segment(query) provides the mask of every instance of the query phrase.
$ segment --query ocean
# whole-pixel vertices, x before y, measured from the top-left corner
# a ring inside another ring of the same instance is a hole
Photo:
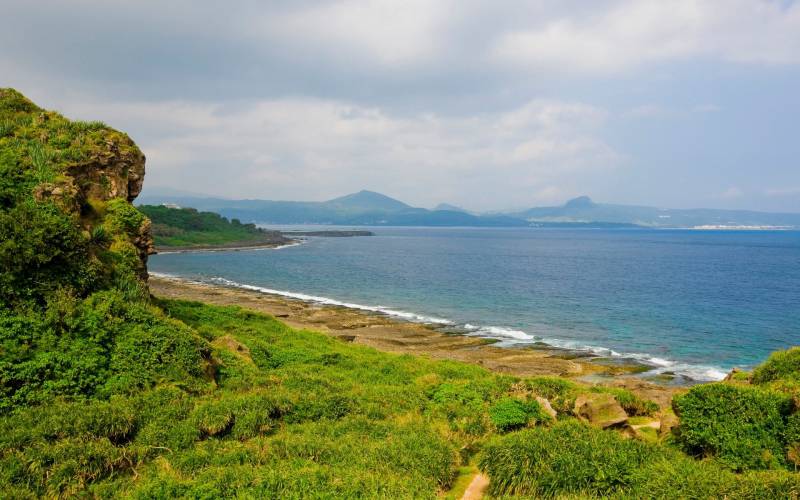
[[[152,256],[148,266],[153,273],[272,292],[306,300],[370,310],[407,320],[436,323],[443,329],[500,340],[497,345],[511,347],[539,343],[591,352],[601,356],[633,359],[651,366],[651,374],[667,372],[700,381],[721,379],[732,367],[749,368],[761,362],[773,351],[800,344],[800,231],[721,231],[616,229],[451,228],[417,228],[377,227],[373,237],[333,238],[309,238],[303,244],[279,249],[164,254]]]

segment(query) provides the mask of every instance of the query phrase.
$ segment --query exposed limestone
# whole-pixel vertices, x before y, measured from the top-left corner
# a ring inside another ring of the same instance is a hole
[[[624,410],[614,397],[610,394],[600,393],[590,393],[581,395],[576,399],[573,412],[578,418],[587,422],[592,425],[603,429],[624,424],[628,421],[628,416]]]

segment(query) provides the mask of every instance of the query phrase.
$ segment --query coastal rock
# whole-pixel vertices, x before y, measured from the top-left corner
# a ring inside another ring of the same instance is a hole
[[[576,400],[573,411],[578,418],[592,425],[603,429],[624,424],[628,421],[628,416],[624,410],[614,397],[610,394],[598,393],[581,394]]]
[[[145,174],[145,156],[127,135],[111,132],[103,140],[95,143],[96,147],[83,161],[69,166],[67,170],[68,175],[76,180],[77,185],[82,187],[82,194],[85,199],[108,200],[114,198],[122,198],[131,203],[141,193]]]
[[[145,175],[145,156],[128,135],[99,122],[73,122],[57,113],[41,109],[14,89],[2,88],[0,92],[0,109],[8,123],[15,125],[7,133],[13,135],[14,141],[3,144],[11,155],[29,162],[33,168],[26,171],[26,175],[36,183],[28,193],[37,203],[51,202],[79,225],[78,229],[96,247],[104,247],[104,251],[92,251],[90,257],[96,260],[96,269],[114,267],[108,262],[101,262],[108,251],[123,259],[132,258],[126,265],[134,270],[142,281],[147,280],[146,265],[147,256],[154,252],[150,223],[133,215],[137,212],[129,204],[127,208],[119,206],[131,203],[141,192]],[[106,218],[113,211],[117,217],[116,223],[108,224]]]
[[[535,400],[538,402],[546,414],[547,413],[554,421],[557,417],[557,412],[553,408],[549,401],[547,399],[540,396],[536,396]]]

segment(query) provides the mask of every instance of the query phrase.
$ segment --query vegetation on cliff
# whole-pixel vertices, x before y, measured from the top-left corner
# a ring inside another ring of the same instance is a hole
[[[192,208],[176,208],[164,206],[142,205],[137,208],[152,221],[152,231],[157,247],[184,247],[222,245],[229,245],[285,244],[291,241],[278,232],[261,229],[251,223],[243,224],[237,219],[230,220],[215,213],[198,211]]]
[[[150,298],[146,284],[146,257],[152,249],[149,219],[130,204],[141,188],[145,158],[128,137],[102,124],[71,122],[55,113],[43,111],[13,90],[0,91],[0,497],[20,498],[81,496],[106,498],[343,497],[431,498],[450,489],[461,467],[479,458],[493,495],[737,498],[798,496],[800,481],[796,472],[800,422],[797,411],[797,350],[777,354],[751,375],[720,385],[698,386],[674,402],[681,419],[676,432],[643,438],[629,422],[668,411],[623,389],[593,388],[553,377],[522,379],[492,373],[473,365],[383,353],[314,332],[291,329],[273,318],[238,308]],[[591,427],[591,412],[575,411],[579,399],[589,408],[596,399],[614,406],[620,424],[611,431]],[[639,439],[623,439],[622,429]]]

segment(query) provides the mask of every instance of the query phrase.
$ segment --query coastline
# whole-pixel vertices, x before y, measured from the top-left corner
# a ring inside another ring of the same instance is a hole
[[[275,250],[296,246],[302,244],[303,240],[292,240],[288,243],[282,242],[281,243],[267,242],[251,244],[247,245],[239,243],[235,243],[227,245],[205,245],[178,247],[156,247],[156,254],[164,255],[169,254],[211,252],[245,251],[270,249]]]
[[[591,358],[582,353],[552,346],[522,347],[495,347],[491,339],[444,331],[441,324],[406,321],[375,311],[355,309],[340,305],[321,304],[309,301],[256,290],[249,290],[218,284],[202,283],[172,276],[152,275],[149,280],[150,292],[158,298],[188,300],[226,306],[234,305],[268,314],[294,328],[319,331],[342,341],[364,345],[386,352],[424,356],[434,359],[447,359],[478,365],[495,372],[521,377],[540,376],[566,377],[579,382],[626,388],[663,405],[668,403],[674,393],[685,388],[679,384],[660,384],[635,376],[645,366],[624,362],[609,362],[609,358]]]

